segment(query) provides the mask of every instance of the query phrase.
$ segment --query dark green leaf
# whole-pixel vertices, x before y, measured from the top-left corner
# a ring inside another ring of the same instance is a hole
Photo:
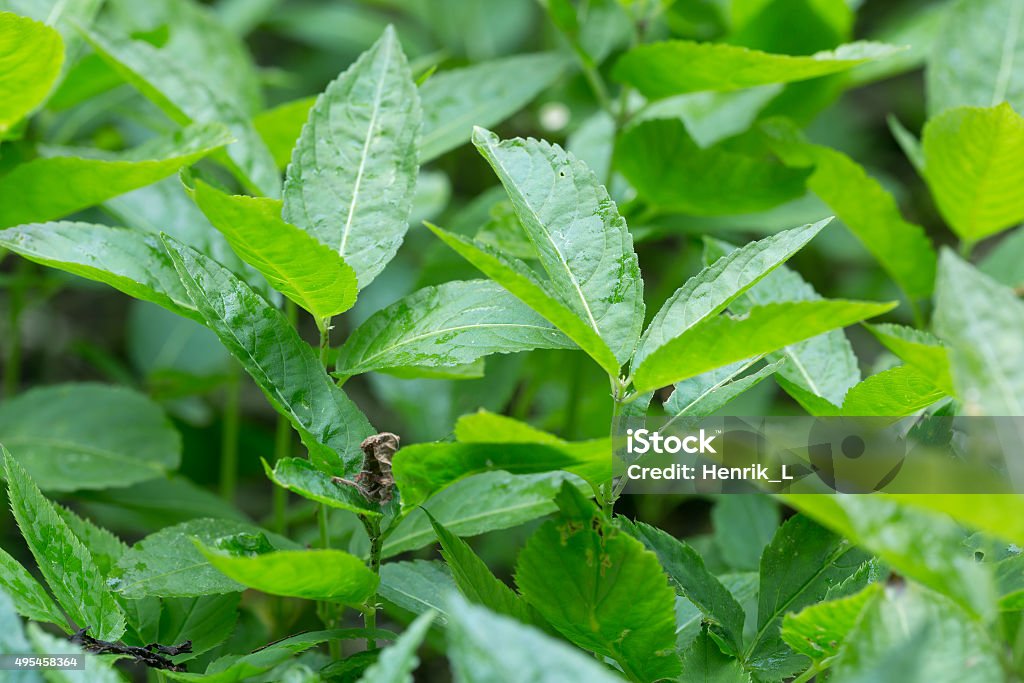
[[[308,460],[296,458],[285,458],[275,462],[273,468],[264,460],[263,464],[267,475],[275,484],[301,496],[325,505],[372,517],[380,517],[381,511],[372,508],[364,496],[353,487],[335,482],[330,475],[318,469]]]
[[[745,672],[737,659],[723,653],[713,639],[706,633],[702,633],[682,654],[683,675],[677,680],[683,683],[751,683],[750,674]]]

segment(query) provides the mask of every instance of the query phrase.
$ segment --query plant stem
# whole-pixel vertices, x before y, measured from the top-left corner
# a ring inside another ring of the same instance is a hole
[[[17,391],[20,382],[21,350],[21,340],[20,321],[25,302],[25,292],[31,268],[30,262],[19,258],[15,268],[15,276],[9,289],[8,326],[8,348],[4,364],[3,387],[3,398],[12,398]]]
[[[320,333],[319,342],[319,359],[322,366],[326,369],[330,346],[331,317],[317,320]],[[320,542],[320,546],[324,549],[330,548],[329,522],[329,507],[323,504],[319,504],[317,512]],[[333,628],[338,618],[338,614],[333,605],[327,602],[320,602],[318,606],[318,613],[326,628]],[[334,660],[341,659],[341,642],[333,638],[328,644],[330,656]]]
[[[799,676],[793,679],[791,683],[806,683],[809,681],[820,672],[817,666],[812,666],[804,672]]]
[[[973,250],[975,242],[967,240],[961,240],[959,246],[959,252],[961,257],[966,260],[969,260]]]
[[[239,366],[234,364],[232,376],[226,387],[226,399],[223,418],[221,438],[220,487],[221,496],[228,502],[233,502],[237,486],[240,413],[241,375]]]
[[[612,448],[613,469],[614,473],[614,460],[616,453],[616,437],[620,430],[622,414],[624,393],[624,386],[618,378],[611,378],[613,403],[610,424],[610,433]],[[614,474],[612,474],[609,479],[602,484],[599,501],[608,514],[612,514],[615,500],[618,493],[614,484]]]
[[[272,510],[273,528],[278,534],[285,535],[287,531],[288,490],[274,484],[272,494]],[[283,415],[278,414],[275,433],[274,464],[290,456],[292,440],[290,423]],[[291,326],[295,328],[297,321],[297,306],[292,300],[285,300],[285,314]]]
[[[371,518],[363,517],[363,522],[370,540],[369,567],[373,573],[379,577],[380,572],[383,538],[381,531],[379,518]],[[368,630],[376,630],[377,605],[375,600],[376,596],[372,596],[363,613],[364,617],[364,627]],[[368,636],[366,640],[366,649],[371,650],[377,647],[375,638]]]

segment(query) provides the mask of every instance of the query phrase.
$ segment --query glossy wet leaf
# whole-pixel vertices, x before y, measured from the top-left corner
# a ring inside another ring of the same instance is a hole
[[[281,202],[270,199],[227,195],[200,181],[195,185],[194,198],[209,220],[224,236],[241,259],[258,270],[275,289],[309,312],[319,321],[347,311],[355,302],[358,289],[355,272],[339,255],[303,231],[281,220]]]
[[[348,376],[381,369],[408,367],[448,367],[467,364],[484,356],[496,353],[511,353],[537,348],[575,348],[574,344],[547,321],[495,282],[483,280],[449,282],[435,287],[424,288],[378,311],[352,333],[340,350],[336,365],[338,375]]]
[[[477,128],[473,138],[474,145],[491,166],[508,193],[521,224],[537,250],[539,260],[549,279],[546,284],[552,294],[604,340],[620,364],[625,363],[632,354],[640,333],[644,313],[643,286],[631,236],[613,201],[590,169],[558,146],[530,139],[499,140],[495,134]]]
[[[417,145],[421,116],[419,96],[396,34],[390,26],[381,38],[325,90],[314,105],[293,152],[285,181],[283,219],[305,230],[340,255],[355,271],[361,289],[370,284],[395,254],[404,237],[412,204],[418,166]]]
[[[19,165],[0,178],[0,196],[18,197],[18,201],[0,203],[0,227],[53,220],[100,203],[115,196],[155,182],[172,174],[224,146],[230,139],[225,129],[218,124],[190,126],[166,138],[159,138],[117,155],[69,156],[44,156]]]
[[[825,51],[806,56],[768,53],[739,46],[676,40],[652,43],[635,47],[618,60],[613,71],[614,78],[635,87],[650,100],[689,92],[735,90],[774,83],[788,83],[846,71],[864,62],[889,56],[897,49],[881,43],[861,42],[845,44],[832,51]]]
[[[285,458],[275,462],[272,468],[264,460],[264,468],[269,479],[276,484],[298,495],[321,504],[373,517],[379,517],[381,512],[373,508],[362,494],[353,487],[334,482],[330,475],[318,469],[308,460],[296,458]]]
[[[408,626],[393,644],[384,650],[374,664],[369,667],[360,679],[360,683],[413,683],[412,671],[420,664],[416,652],[426,635],[436,616],[434,613],[427,613],[419,617]]]
[[[363,457],[358,445],[374,431],[366,418],[327,374],[313,349],[302,339],[286,318],[227,269],[192,249],[165,237],[165,243],[186,290],[210,327],[249,373],[276,409],[286,416],[300,434],[313,462],[327,473],[350,478],[361,468]]]
[[[0,448],[3,454],[8,491],[12,511],[24,538],[40,570],[57,601],[77,628],[86,627],[94,637],[116,641],[125,631],[125,617],[89,552],[60,517],[51,502],[44,498],[26,471],[4,448]]]
[[[282,550],[255,554],[234,554],[197,542],[197,547],[210,564],[224,575],[244,586],[270,594],[333,602],[355,606],[362,605],[374,594],[378,581],[377,576],[368,569],[361,559],[341,550],[327,549]]]
[[[0,138],[4,137],[14,125],[33,112],[47,97],[61,70],[64,58],[62,40],[59,34],[50,27],[26,17],[7,12],[0,12]]]
[[[562,513],[536,530],[519,555],[515,571],[516,582],[527,601],[560,633],[579,646],[615,660],[632,679],[652,680],[679,675],[680,661],[674,650],[675,637],[674,594],[655,554],[645,549],[642,543],[609,523],[594,504],[568,485],[564,485],[557,502]]]
[[[36,388],[0,404],[0,439],[42,490],[67,491],[124,486],[159,477],[177,468],[181,455],[181,439],[160,407],[147,397],[130,389],[98,384],[82,383]]]

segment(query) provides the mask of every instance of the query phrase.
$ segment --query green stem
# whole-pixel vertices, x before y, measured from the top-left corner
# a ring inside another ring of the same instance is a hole
[[[21,363],[21,339],[20,322],[25,302],[25,293],[31,270],[31,263],[24,259],[18,259],[15,269],[15,276],[9,290],[8,323],[8,348],[4,364],[3,387],[3,397],[12,398],[16,393],[20,383]]]
[[[320,332],[319,343],[319,359],[322,366],[326,369],[330,346],[331,317],[316,320]],[[323,504],[319,504],[317,513],[320,542],[320,546],[325,549],[330,548],[329,523],[329,507]],[[326,628],[333,628],[337,622],[338,614],[333,604],[322,602],[318,604],[318,613]],[[341,642],[333,638],[328,644],[330,656],[335,662],[341,658]]]
[[[278,534],[286,535],[288,523],[287,517],[288,499],[288,491],[283,487],[275,485],[272,492],[272,508],[273,528]],[[275,435],[274,464],[291,455],[292,442],[291,425],[282,414],[278,414]],[[285,314],[291,326],[295,328],[297,321],[297,305],[289,299],[285,301]]]
[[[962,258],[966,260],[969,260],[974,248],[975,242],[967,240],[961,240],[959,247],[959,252]]]
[[[624,392],[624,386],[618,378],[610,378],[612,383],[613,408],[610,423],[610,436],[613,451],[612,455],[614,463],[616,444],[616,438],[620,431],[622,415]],[[615,486],[614,477],[612,477],[602,484],[600,502],[610,516],[613,511],[614,504],[619,491]]]
[[[235,363],[232,376],[226,388],[226,399],[223,418],[221,439],[220,492],[222,497],[230,503],[234,500],[237,485],[238,467],[238,450],[240,418],[240,396],[242,387],[240,368]]]
[[[816,666],[812,666],[804,672],[799,676],[793,679],[792,683],[806,683],[822,671]]]
[[[370,518],[364,517],[363,521],[370,540],[369,567],[373,573],[379,577],[380,571],[383,542],[379,518]],[[372,596],[363,613],[364,619],[364,627],[371,632],[376,629],[377,606],[376,596]],[[376,639],[369,635],[365,643],[368,650],[377,649]]]

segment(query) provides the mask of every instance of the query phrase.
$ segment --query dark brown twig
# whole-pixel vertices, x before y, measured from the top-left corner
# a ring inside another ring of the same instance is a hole
[[[91,637],[87,633],[87,629],[83,628],[79,630],[69,638],[70,642],[80,646],[87,652],[94,654],[114,654],[132,657],[136,662],[140,662],[151,668],[179,672],[187,671],[183,665],[176,664],[166,657],[192,653],[192,641],[186,641],[176,646],[167,646],[156,643],[151,643],[142,647],[128,646]]]

